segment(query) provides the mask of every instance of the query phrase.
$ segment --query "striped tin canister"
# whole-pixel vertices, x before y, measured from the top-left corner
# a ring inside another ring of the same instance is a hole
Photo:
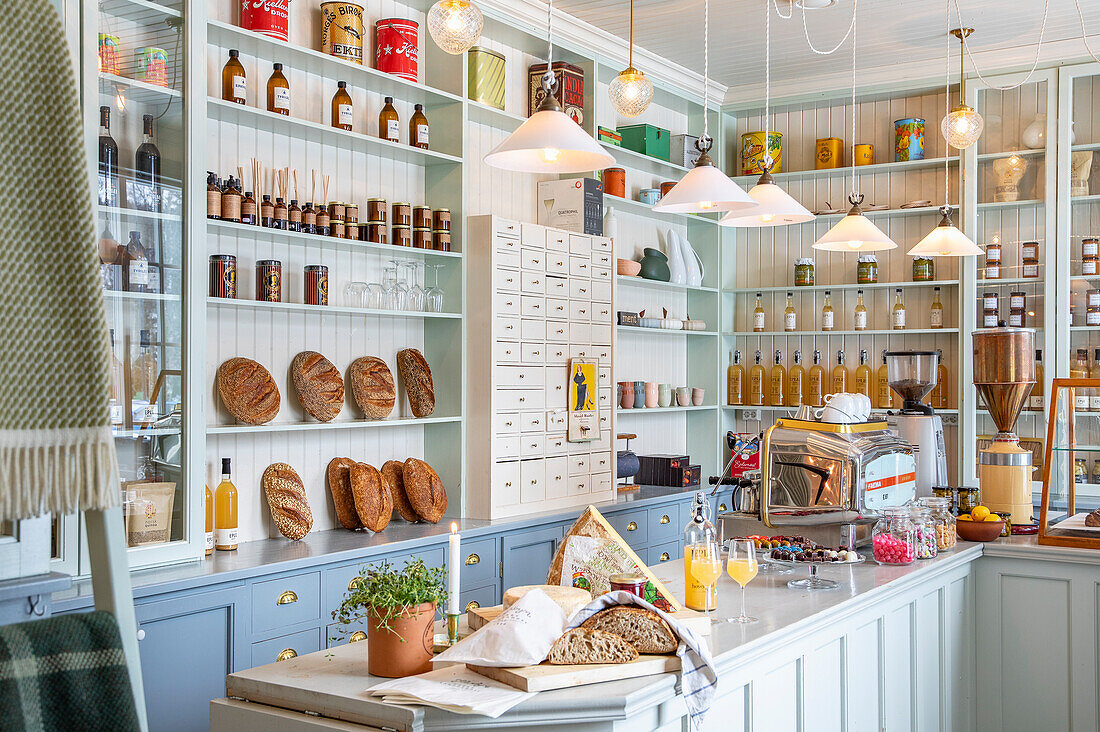
[[[210,297],[231,299],[236,298],[236,256],[227,254],[218,254],[209,256],[210,274]]]
[[[266,302],[282,303],[281,296],[282,272],[281,262],[277,260],[261,260],[256,262],[256,300]]]
[[[306,305],[328,305],[328,267],[324,265],[307,265],[304,269],[304,300]]]
[[[468,55],[469,74],[468,81],[468,99],[502,110],[505,106],[505,57],[501,54],[479,46],[469,48]]]

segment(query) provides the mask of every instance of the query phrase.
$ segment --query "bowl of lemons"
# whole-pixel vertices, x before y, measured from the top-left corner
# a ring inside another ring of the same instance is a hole
[[[959,538],[967,541],[978,542],[986,542],[991,541],[999,537],[1004,527],[1004,522],[997,514],[993,513],[986,507],[979,505],[973,508],[970,513],[957,516],[956,528]]]

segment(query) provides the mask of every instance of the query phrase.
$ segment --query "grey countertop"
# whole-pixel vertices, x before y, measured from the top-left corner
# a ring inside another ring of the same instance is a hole
[[[330,563],[354,560],[370,554],[409,552],[422,548],[436,539],[442,544],[453,520],[465,539],[472,540],[513,527],[527,527],[571,521],[581,513],[582,509],[535,513],[519,519],[490,520],[445,518],[438,524],[417,523],[412,525],[396,519],[382,532],[332,530],[311,533],[300,541],[291,541],[281,537],[244,543],[234,552],[217,552],[202,560],[131,572],[135,598],[189,589],[205,585],[237,582],[254,577],[261,568],[264,574],[292,571],[317,564],[319,560]],[[618,495],[615,500],[594,504],[598,509],[605,510],[645,506],[666,501],[671,497],[690,496],[696,489],[656,486],[642,486],[638,490]],[[52,598],[58,610],[69,610],[92,603],[92,592],[90,580],[78,580],[68,589],[55,593]]]

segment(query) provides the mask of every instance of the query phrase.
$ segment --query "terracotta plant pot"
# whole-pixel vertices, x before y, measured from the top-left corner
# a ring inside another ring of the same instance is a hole
[[[379,618],[372,612],[367,612],[367,634],[368,670],[371,675],[390,678],[404,677],[432,671],[433,645],[433,632],[436,608],[435,603],[423,603],[417,606],[404,608],[398,615],[389,620],[390,628],[378,628]]]

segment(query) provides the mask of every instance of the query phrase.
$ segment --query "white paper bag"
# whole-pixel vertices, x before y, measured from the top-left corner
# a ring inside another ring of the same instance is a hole
[[[495,667],[515,667],[540,664],[546,658],[552,645],[563,633],[566,619],[560,606],[542,590],[533,589],[489,623],[452,647],[435,657],[435,662],[453,662]]]
[[[463,666],[453,666],[414,676],[396,679],[378,684],[367,691],[370,696],[381,697],[384,702],[404,705],[415,704],[426,705],[461,714],[480,714],[495,718],[535,694],[521,691],[479,675]]]

